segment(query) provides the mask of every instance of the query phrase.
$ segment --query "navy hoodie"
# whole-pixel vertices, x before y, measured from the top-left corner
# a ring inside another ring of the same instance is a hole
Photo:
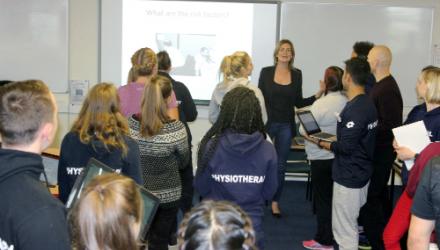
[[[264,201],[272,199],[278,185],[277,178],[277,159],[276,152],[273,145],[265,139],[259,131],[252,134],[240,134],[229,131],[220,136],[216,150],[205,169],[196,175],[194,183],[195,188],[204,199],[225,200],[233,202],[237,204],[246,211],[251,218],[256,229],[261,228],[261,224],[264,213]]]
[[[332,168],[332,177],[335,182],[348,188],[362,188],[368,183],[373,171],[373,156],[375,148],[376,132],[378,124],[377,112],[373,102],[364,93],[355,97],[347,103],[345,107],[342,111],[338,120],[337,127],[337,141],[331,143],[331,150],[335,155]]]
[[[140,185],[144,184],[140,173],[140,163],[139,148],[136,142],[129,137],[125,136],[125,141],[128,148],[127,157],[122,157],[122,151],[114,148],[106,149],[101,141],[95,140],[88,144],[84,144],[80,141],[78,133],[74,132],[69,132],[63,139],[61,146],[59,163],[58,166],[59,199],[65,204],[77,177],[81,174],[88,162],[92,157],[121,173],[129,177],[130,177]]]
[[[70,249],[70,244],[65,209],[63,205],[49,193],[47,187],[39,181],[40,176],[44,169],[41,156],[36,154],[14,150],[0,149],[0,245],[0,249],[28,250],[61,250]]]

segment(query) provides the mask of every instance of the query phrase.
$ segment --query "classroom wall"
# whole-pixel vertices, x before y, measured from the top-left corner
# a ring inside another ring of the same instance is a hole
[[[89,80],[92,85],[99,81],[99,23],[100,21],[99,0],[77,0],[69,2],[69,80]],[[440,1],[436,0],[420,0],[416,1],[410,0],[369,0],[369,4],[397,5],[404,6],[431,6],[435,8],[435,12],[433,36],[433,44],[440,44]],[[60,108],[60,126],[56,140],[54,143],[55,146],[59,145],[63,136],[68,130],[71,124],[74,120],[78,111],[78,107],[69,106],[67,94],[57,94],[56,98]],[[195,143],[200,140],[210,125],[207,119],[207,107],[199,107],[199,118],[194,122],[190,124],[191,130],[193,134],[193,142]],[[306,2],[329,3],[354,3],[365,4],[365,0],[310,0]],[[285,0],[282,2],[304,2],[304,0]],[[351,48],[347,48],[347,57],[350,53]],[[412,107],[405,107],[406,112]],[[400,90],[403,91],[415,91],[413,90]],[[110,0],[101,0],[105,2]],[[312,93],[304,93],[307,95]]]

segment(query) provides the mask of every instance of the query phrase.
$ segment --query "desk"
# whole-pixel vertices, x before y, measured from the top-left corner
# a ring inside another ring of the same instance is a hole
[[[60,149],[58,148],[48,148],[42,152],[42,156],[48,157],[54,159],[59,159],[60,153]]]

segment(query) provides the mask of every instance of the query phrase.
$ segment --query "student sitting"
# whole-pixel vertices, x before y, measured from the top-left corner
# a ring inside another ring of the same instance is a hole
[[[71,131],[64,136],[61,146],[60,157],[58,165],[58,180],[60,196],[61,201],[66,203],[71,190],[78,175],[80,175],[90,158],[95,158],[119,172],[134,179],[137,183],[142,184],[142,180],[140,172],[139,148],[136,142],[128,136],[129,130],[127,121],[120,112],[117,91],[114,85],[107,83],[101,83],[95,85],[87,95],[77,119],[73,125]]]
[[[129,249],[131,250],[140,249],[137,240],[140,229],[140,223],[142,219],[142,206],[140,194],[138,188],[132,179],[116,174],[106,174],[95,177],[84,190],[70,217],[73,226],[72,228],[73,240],[75,249],[82,250],[103,249],[110,250]]]
[[[250,218],[247,215],[241,208],[231,203],[224,201],[204,201],[192,209],[184,218],[179,228],[178,239],[179,250],[213,249],[232,250],[257,250],[254,244],[255,240],[255,235]]]
[[[264,202],[272,199],[277,187],[277,159],[274,146],[267,141],[259,103],[253,91],[244,87],[236,87],[227,93],[223,99],[222,106],[218,120],[206,134],[201,141],[198,153],[198,167],[194,184],[195,188],[204,199],[223,200],[229,200],[241,206],[249,215],[252,219],[254,227],[257,233],[258,247],[263,250],[263,233],[262,222],[264,214]]]

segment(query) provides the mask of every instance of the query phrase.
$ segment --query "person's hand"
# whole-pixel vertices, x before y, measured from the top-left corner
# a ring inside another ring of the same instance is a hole
[[[415,152],[414,152],[410,149],[404,146],[400,146],[396,145],[398,147],[394,147],[396,152],[397,153],[397,157],[401,160],[405,160],[414,159],[416,154]],[[394,146],[394,142],[393,145]]]
[[[320,98],[325,91],[325,85],[324,81],[320,80],[319,86],[319,90],[318,91],[315,95],[315,96],[317,99]]]

